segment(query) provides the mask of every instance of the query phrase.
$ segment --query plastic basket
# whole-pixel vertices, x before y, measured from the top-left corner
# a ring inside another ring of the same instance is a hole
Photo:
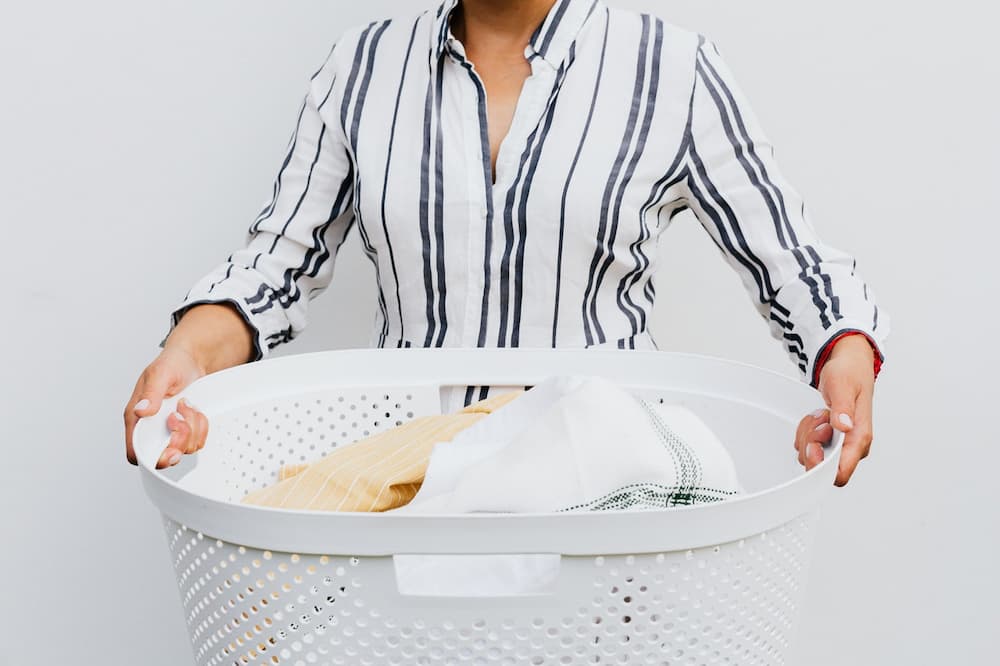
[[[818,467],[803,473],[791,448],[796,424],[803,414],[823,405],[818,393],[802,383],[758,368],[717,359],[653,351],[565,350],[400,349],[335,351],[269,360],[208,375],[138,424],[134,438],[145,490],[162,513],[196,663],[202,666],[257,664],[409,665],[414,664],[737,664],[744,666],[785,663],[795,626],[820,501],[832,485],[842,438],[837,438]],[[275,510],[239,504],[246,492],[273,482],[280,464],[316,459],[334,447],[415,417],[441,412],[442,399],[472,385],[527,386],[554,374],[593,374],[614,380],[640,396],[683,404],[704,419],[731,451],[747,494],[725,502],[652,511],[531,514],[479,514],[432,516]],[[412,593],[415,582],[397,578],[397,562],[408,553],[448,557],[457,566],[486,554],[546,554],[558,559],[558,575],[543,593],[482,596]],[[153,469],[167,437],[165,418],[183,395],[208,414],[212,428],[205,448],[168,471]]]

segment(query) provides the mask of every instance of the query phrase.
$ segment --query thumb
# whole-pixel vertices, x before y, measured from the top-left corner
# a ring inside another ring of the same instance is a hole
[[[855,416],[858,393],[855,386],[848,382],[834,378],[825,384],[823,392],[825,400],[830,409],[830,423],[833,428],[844,433],[850,432],[854,427]]]
[[[151,366],[147,371],[143,386],[139,393],[138,400],[134,407],[135,414],[140,417],[146,417],[158,413],[164,398],[169,395],[173,379],[170,373],[164,368],[157,366]]]
[[[126,457],[131,463],[136,464],[136,459],[133,446],[133,434],[136,423],[141,418],[154,415],[159,411],[164,397],[172,385],[171,374],[164,367],[155,364],[148,367],[141,376],[125,409],[124,417],[125,427]]]

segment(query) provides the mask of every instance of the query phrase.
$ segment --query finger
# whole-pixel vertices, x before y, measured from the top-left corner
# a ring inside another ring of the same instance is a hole
[[[190,424],[188,423],[186,418],[178,411],[174,411],[169,414],[166,422],[168,430],[174,432],[178,430],[183,426],[187,434],[190,434],[191,430]]]
[[[814,411],[804,417],[799,424],[796,435],[796,450],[807,441],[812,430],[821,424],[829,421],[829,410],[822,408]]]
[[[808,428],[806,428],[797,442],[796,450],[798,463],[804,467],[806,463],[806,459],[805,455],[809,439]]]
[[[162,465],[165,466],[177,464],[179,460],[174,454],[175,452],[183,454],[187,451],[191,434],[191,426],[175,412],[170,414],[167,421],[168,427],[171,431],[171,435],[165,450],[161,455],[158,462],[158,467]]]
[[[819,423],[810,433],[810,441],[818,443],[822,445],[830,441],[833,435],[834,430],[830,423]]]
[[[855,433],[862,448],[861,459],[865,458],[869,455],[871,446],[873,439],[873,419],[872,414],[873,386],[869,386],[862,390],[856,405],[855,414]]]
[[[853,446],[848,447],[845,439],[845,446],[843,447],[838,468],[838,472],[835,481],[835,485],[839,486],[843,486],[847,484],[861,459],[860,451],[857,447]]]
[[[177,403],[177,418],[182,418],[188,425],[190,429],[190,433],[183,449],[184,453],[193,453],[198,450],[198,440],[201,435],[201,420],[198,416],[198,412],[182,397]]]
[[[814,428],[818,425],[824,423],[828,423],[830,419],[830,410],[825,408],[821,408],[810,413],[809,417],[812,419],[812,423]]]
[[[157,413],[164,397],[169,394],[171,382],[170,374],[158,365],[154,364],[148,367],[141,376],[125,409],[124,419],[125,423],[126,454],[129,461],[136,465],[137,460],[134,452],[133,439],[134,428],[139,418],[150,416]]]
[[[144,374],[144,386],[138,397],[138,401],[134,406],[135,413],[140,417],[147,417],[158,413],[163,399],[170,394],[170,388],[172,381],[170,373],[158,365],[151,365]]]
[[[180,462],[183,452],[174,446],[168,446],[161,455],[161,456],[157,462],[156,468],[159,469],[175,465]]]
[[[859,462],[869,454],[872,440],[871,397],[870,391],[865,391],[857,403],[854,415],[854,426],[845,436],[837,476],[835,482],[837,486],[846,485],[855,471]]]
[[[806,434],[812,422],[811,416],[807,415],[798,424],[793,443],[794,449],[798,452],[806,440]]]
[[[125,433],[126,451],[126,457],[131,464],[136,465],[137,461],[133,446],[132,434],[139,417],[135,412],[134,407],[138,395],[143,386],[143,382],[141,378],[137,383],[132,394],[126,404],[123,416]]]
[[[180,462],[182,456],[187,446],[186,442],[190,434],[190,427],[181,419],[177,413],[172,413],[167,420],[167,425],[171,432],[170,437],[165,448],[157,462],[157,469],[175,465]]]
[[[193,453],[203,448],[207,433],[208,425],[207,418],[190,404],[186,399],[182,398],[178,403],[177,407],[177,411],[186,421],[190,427],[191,433],[184,453]]]
[[[820,442],[812,441],[807,444],[806,451],[806,467],[807,471],[811,469],[823,461],[824,457],[824,454],[822,446]]]
[[[803,442],[799,449],[799,462],[805,467],[807,471],[823,460],[822,444],[832,436],[832,429],[829,423],[821,422],[818,425],[808,428],[803,437]],[[812,426],[812,420],[810,420],[810,426]]]
[[[808,440],[810,431],[814,428],[817,421],[823,419],[826,412],[826,409],[817,409],[801,419],[798,425],[795,437],[794,444],[795,450],[801,454],[803,448]]]
[[[796,451],[799,464],[807,467],[807,446],[810,441],[814,441],[816,438],[815,430],[823,425],[828,419],[828,410],[824,409],[817,409],[807,415],[801,420],[797,429],[794,445]]]

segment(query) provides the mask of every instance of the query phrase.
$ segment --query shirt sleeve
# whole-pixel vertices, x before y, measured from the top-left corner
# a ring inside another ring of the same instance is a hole
[[[311,79],[285,156],[273,184],[271,197],[249,228],[245,244],[196,283],[171,314],[171,331],[184,311],[194,305],[206,303],[231,303],[254,331],[254,361],[263,358],[278,345],[291,340],[307,326],[307,303],[328,286],[332,277],[335,257],[354,222],[352,207],[354,173],[344,136],[334,114],[331,124],[324,121],[323,107],[339,108],[333,93],[335,86],[334,49],[324,65]]]
[[[799,193],[784,179],[775,161],[774,150],[738,85],[714,44],[700,36],[685,142],[686,177],[682,182],[682,197],[743,281],[762,317],[768,322],[772,336],[781,341],[806,380],[815,385],[818,380],[817,363],[828,346],[845,331],[862,333],[872,342],[879,364],[884,358],[882,350],[889,327],[887,315],[878,308],[874,294],[856,270],[856,262],[851,255],[823,243],[813,229]]]

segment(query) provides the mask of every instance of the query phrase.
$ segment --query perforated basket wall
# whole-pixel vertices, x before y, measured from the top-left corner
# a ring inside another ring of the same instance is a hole
[[[168,518],[164,520],[196,661],[200,666],[279,664],[409,665],[414,664],[554,664],[764,665],[785,664],[817,515],[815,510],[772,530],[734,542],[685,551],[628,555],[562,556],[559,593],[528,600],[516,597],[454,599],[400,595],[392,557],[355,557],[350,553],[305,555],[248,548],[193,531]],[[225,485],[231,501],[274,480],[279,465],[313,460],[333,447],[439,409],[438,390],[428,387],[331,390],[238,408],[213,419],[212,447],[222,447],[232,468]]]
[[[407,665],[412,664],[584,664],[731,665],[756,666],[785,663],[804,575],[816,514],[808,514],[790,523],[748,539],[696,550],[636,555],[561,558],[562,575],[573,581],[574,593],[553,598],[550,605],[520,612],[509,599],[474,599],[476,608],[442,608],[438,600],[402,599],[397,592],[392,557],[303,556],[244,548],[193,532],[166,518],[165,522],[197,663],[204,666],[267,664]]]

